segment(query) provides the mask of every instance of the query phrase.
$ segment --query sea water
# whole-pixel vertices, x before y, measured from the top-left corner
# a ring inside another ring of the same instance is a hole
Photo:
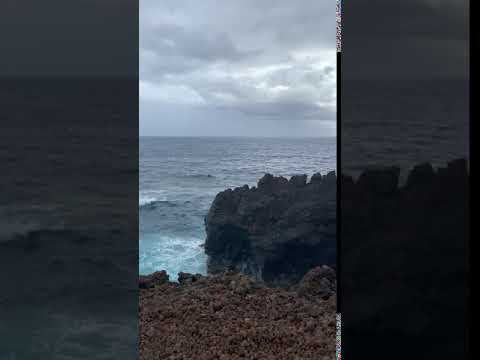
[[[146,274],[165,269],[174,280],[179,272],[206,273],[206,259],[203,246],[206,237],[204,223],[204,219],[216,194],[228,188],[232,188],[246,184],[254,186],[265,173],[288,177],[297,174],[306,174],[311,175],[316,172],[326,173],[336,169],[336,138],[279,138],[189,137],[140,137],[139,242],[139,274]]]

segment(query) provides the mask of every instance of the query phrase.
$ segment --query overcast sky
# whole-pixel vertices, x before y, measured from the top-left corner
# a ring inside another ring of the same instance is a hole
[[[138,0],[77,0],[73,1],[59,0],[0,0],[0,76],[68,76],[126,76],[136,78],[138,74]]]
[[[335,134],[336,114],[336,88],[335,1],[304,0],[300,2],[288,0],[225,0],[175,0],[168,1],[140,0],[140,135],[239,136],[331,136]]]
[[[468,77],[469,55],[469,0],[356,0],[344,2],[342,22],[342,80],[349,80],[353,78],[370,79],[396,79],[449,78],[464,78]]]

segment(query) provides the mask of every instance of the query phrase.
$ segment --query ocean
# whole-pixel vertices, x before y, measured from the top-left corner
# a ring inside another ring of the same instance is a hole
[[[2,129],[0,133],[0,160],[2,167],[0,178],[0,274],[0,359],[128,359],[137,358],[138,328],[138,123],[131,120],[137,117],[138,82],[134,79],[13,78],[3,80],[0,90]]]
[[[205,273],[206,261],[202,246],[205,236],[203,220],[216,194],[226,189],[246,184],[254,185],[266,171],[276,175],[289,176],[300,173],[327,172],[336,168],[336,138],[275,139],[257,138],[195,138],[141,137],[140,142],[140,188],[139,199],[140,253],[139,268],[141,275],[164,269],[174,277],[180,271]],[[342,90],[341,151],[342,172],[355,177],[368,168],[396,166],[402,170],[401,182],[412,167],[422,162],[431,162],[435,167],[444,166],[449,161],[459,158],[468,158],[469,149],[468,88],[464,81],[431,81],[417,82],[414,87],[408,82],[397,81],[394,86],[389,82],[372,81],[352,82]]]
[[[318,172],[323,174],[336,169],[336,139],[332,137],[328,138],[266,138],[212,137],[140,137],[139,225],[139,274],[146,274],[165,269],[174,280],[179,271],[206,274],[206,258],[202,245],[205,240],[204,219],[216,194],[228,188],[232,188],[246,184],[253,186],[266,173],[288,177],[297,174],[312,174]]]
[[[382,81],[375,79],[370,81],[345,81],[342,90],[342,113],[340,122],[341,144],[341,172],[355,177],[368,168],[396,166],[402,170],[401,180],[403,181],[409,169],[422,162],[429,162],[435,167],[445,166],[450,160],[469,157],[469,109],[468,82],[464,80],[425,80],[421,81],[401,80]]]

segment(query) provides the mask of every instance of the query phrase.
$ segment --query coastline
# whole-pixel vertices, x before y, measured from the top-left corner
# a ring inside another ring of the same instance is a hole
[[[140,359],[233,359],[311,359],[321,360],[332,359],[335,353],[336,315],[336,294],[330,290],[335,288],[335,272],[331,269],[318,267],[310,271],[299,285],[287,289],[271,287],[238,273],[228,272],[218,275],[203,276],[180,273],[179,283],[170,282],[165,272],[159,272],[147,277],[141,277],[139,313],[140,323]],[[328,287],[321,279],[330,279]]]
[[[323,264],[310,267],[299,280],[297,271],[291,267],[285,268],[296,274],[288,282],[277,281],[282,272],[276,273],[273,280],[265,278],[247,266],[254,259],[265,259],[264,255],[258,256],[261,244],[281,258],[283,241],[267,236],[279,223],[284,225],[282,211],[272,218],[272,209],[282,209],[278,198],[291,199],[292,203],[285,202],[285,213],[291,215],[291,208],[311,207],[312,203],[302,204],[299,199],[312,199],[311,190],[323,192],[319,184],[333,180],[332,175],[312,177],[309,184],[305,175],[289,179],[266,175],[255,188],[242,187],[220,193],[215,200],[206,219],[207,235],[205,250],[212,255],[212,233],[218,246],[214,255],[225,260],[207,275],[180,273],[178,282],[170,282],[167,274],[163,271],[140,277],[140,359],[164,358],[175,359],[332,359],[337,345],[337,287],[336,270]],[[459,235],[452,230],[466,228],[457,224],[463,217],[456,213],[466,209],[465,197],[443,192],[449,188],[462,189],[468,196],[468,168],[465,158],[449,162],[448,167],[435,169],[428,163],[418,164],[409,172],[405,184],[399,181],[400,169],[394,167],[365,171],[357,179],[347,176],[341,176],[342,193],[349,195],[342,199],[342,225],[349,227],[342,237],[342,247],[346,243],[350,249],[374,246],[386,256],[380,259],[375,253],[343,252],[343,264],[348,263],[350,271],[342,274],[342,297],[355,298],[361,304],[365,304],[378,289],[392,287],[392,279],[383,279],[376,269],[394,267],[404,276],[394,280],[395,288],[399,289],[395,295],[364,308],[381,309],[380,314],[391,308],[399,308],[417,294],[400,292],[418,274],[427,271],[423,258],[427,249],[434,248],[415,239],[428,231],[432,233],[427,238],[441,249],[451,248],[436,269],[438,278],[446,280],[430,285],[440,307],[451,303],[451,299],[444,299],[438,295],[446,284],[460,288],[462,284],[447,283],[447,276],[452,271],[443,265],[448,261],[460,275],[465,270],[460,267],[464,254],[463,244],[452,241]],[[355,338],[355,333],[367,329],[376,333],[375,316],[367,312],[357,311],[346,315],[351,320],[347,327],[343,326],[342,340],[353,344],[362,338]],[[408,331],[408,324],[390,311],[389,315],[403,331]],[[393,252],[399,242],[403,244],[409,239],[410,250],[402,252]],[[425,318],[424,327],[433,330],[436,325],[434,316]],[[403,236],[397,239],[391,235],[395,226],[401,227]],[[362,277],[370,278],[377,273],[378,282],[362,282]],[[239,231],[230,231],[232,224],[244,230],[239,237]],[[285,222],[291,227],[299,226],[298,221]],[[439,225],[439,229],[428,227],[432,221]],[[256,215],[253,222],[243,221],[252,218],[252,210]],[[365,231],[370,228],[377,230],[371,234]],[[319,221],[310,215],[304,219]],[[418,303],[418,309],[429,305]],[[221,231],[222,226],[227,226],[228,231]],[[302,220],[294,216],[288,219]]]
[[[307,175],[297,175],[288,179],[267,174],[253,187],[245,186],[220,192],[215,198],[205,219],[206,234],[205,251],[209,258],[208,275],[179,273],[178,282],[172,281],[165,270],[139,277],[140,359],[280,359],[332,359],[335,355],[336,318],[335,223],[336,175],[332,172],[326,175],[314,174],[307,182]],[[298,263],[291,257],[292,244],[296,244]],[[285,233],[283,237],[270,237],[271,233]],[[289,261],[291,265],[281,269]]]

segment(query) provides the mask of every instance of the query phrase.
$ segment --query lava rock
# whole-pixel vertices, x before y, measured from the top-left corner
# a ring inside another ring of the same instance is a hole
[[[207,236],[205,244],[205,250],[208,257],[208,273],[213,274],[232,269],[266,282],[289,285],[298,282],[308,270],[316,266],[325,265],[334,265],[336,258],[336,177],[334,171],[324,176],[316,173],[308,184],[306,175],[293,176],[289,181],[283,177],[277,177],[267,174],[259,180],[257,188],[240,187],[233,190],[229,189],[218,194],[213,202],[205,220]]]
[[[140,289],[139,312],[139,356],[140,360],[163,359],[224,359],[233,360],[242,359],[329,360],[334,358],[336,327],[335,319],[336,305],[336,296],[331,296],[327,301],[317,297],[300,296],[296,291],[279,288],[268,287],[263,283],[237,273],[227,272],[220,275],[202,277],[197,281],[185,282],[180,286],[170,282],[165,283],[161,286]],[[183,274],[182,279],[191,279],[197,275]]]
[[[190,284],[195,282],[202,278],[202,275],[200,274],[191,274],[183,272],[180,272],[178,275],[178,282],[181,284]]]
[[[155,287],[157,285],[162,285],[168,282],[169,280],[169,275],[165,272],[167,271],[162,270],[145,276],[139,276],[139,288],[142,289],[146,289]]]
[[[312,298],[320,298],[327,299],[336,293],[337,289],[336,276],[336,272],[333,268],[323,265],[325,266],[317,267],[311,270],[305,275],[301,281],[298,286],[298,292],[300,295]]]
[[[398,185],[398,170],[394,168],[364,172],[356,181],[350,177],[342,176],[342,286],[342,303],[355,305],[342,306],[342,318],[349,319],[342,328],[342,339],[355,354],[363,349],[368,353],[372,344],[382,343],[385,348],[396,348],[403,342],[408,342],[410,346],[404,348],[411,352],[414,347],[430,349],[442,344],[442,349],[458,349],[465,336],[466,275],[468,271],[469,209],[469,176],[466,160],[457,160],[435,170],[430,164],[424,163],[414,167],[408,175],[405,185]],[[449,356],[449,358],[464,358],[460,356]],[[368,339],[360,334],[370,334]],[[445,332],[446,323],[450,330]]]

